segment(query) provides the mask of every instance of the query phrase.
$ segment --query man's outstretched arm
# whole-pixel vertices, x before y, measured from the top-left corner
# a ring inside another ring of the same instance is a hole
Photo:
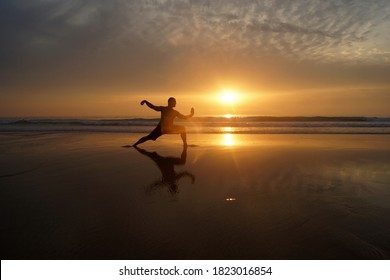
[[[146,100],[144,100],[139,104],[144,105],[146,103],[147,106],[152,109],[156,111],[161,111],[161,107],[160,106],[156,106]]]
[[[186,119],[191,118],[194,114],[194,108],[191,108],[191,113],[188,115],[182,115],[182,114],[178,112],[177,117],[180,119]]]

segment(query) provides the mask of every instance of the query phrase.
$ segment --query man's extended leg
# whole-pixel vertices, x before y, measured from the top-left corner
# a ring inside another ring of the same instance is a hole
[[[149,140],[151,140],[151,139],[148,134],[147,136],[145,136],[141,138],[134,144],[132,145],[135,147],[140,144],[145,142]]]
[[[149,140],[153,140],[154,141],[163,134],[161,132],[161,127],[158,125],[150,134],[139,139],[133,146],[136,146]]]

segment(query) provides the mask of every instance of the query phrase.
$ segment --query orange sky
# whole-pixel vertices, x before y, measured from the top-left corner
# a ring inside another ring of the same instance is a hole
[[[291,1],[188,1],[169,0],[165,1],[96,1],[74,2],[34,0],[25,5],[18,1],[5,0],[0,5],[0,15],[5,23],[0,28],[0,34],[7,34],[7,41],[0,46],[0,117],[57,116],[155,116],[154,112],[138,103],[144,98],[157,105],[165,104],[168,97],[175,96],[178,101],[177,109],[186,114],[194,106],[197,115],[229,114],[251,115],[302,116],[389,116],[390,92],[390,40],[388,34],[390,3],[382,0],[332,3],[327,1],[313,3],[301,0]],[[223,90],[234,90],[238,98],[233,104],[225,104],[218,98]]]

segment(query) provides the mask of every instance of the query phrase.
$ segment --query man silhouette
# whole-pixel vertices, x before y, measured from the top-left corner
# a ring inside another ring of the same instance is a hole
[[[159,123],[155,129],[148,135],[141,138],[133,145],[135,147],[140,144],[146,141],[151,140],[155,141],[159,137],[164,134],[180,134],[183,141],[183,145],[186,147],[187,146],[186,135],[186,130],[184,126],[174,125],[173,122],[175,118],[184,119],[191,118],[194,114],[194,108],[191,108],[191,113],[188,115],[183,115],[177,111],[173,109],[176,105],[176,99],[171,96],[168,100],[168,106],[156,106],[146,100],[141,101],[141,105],[145,104],[150,108],[156,111],[161,112],[161,118]]]

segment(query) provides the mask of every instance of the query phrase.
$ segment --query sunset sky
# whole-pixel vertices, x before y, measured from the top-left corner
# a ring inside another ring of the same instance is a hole
[[[165,105],[168,97],[177,97],[179,112],[188,113],[193,106],[197,115],[229,114],[291,116],[390,116],[390,0],[193,0],[1,0],[0,5],[0,117],[55,116],[156,116],[155,112],[138,103],[144,98],[157,105]],[[220,97],[228,91],[235,96],[233,101],[226,101]]]

